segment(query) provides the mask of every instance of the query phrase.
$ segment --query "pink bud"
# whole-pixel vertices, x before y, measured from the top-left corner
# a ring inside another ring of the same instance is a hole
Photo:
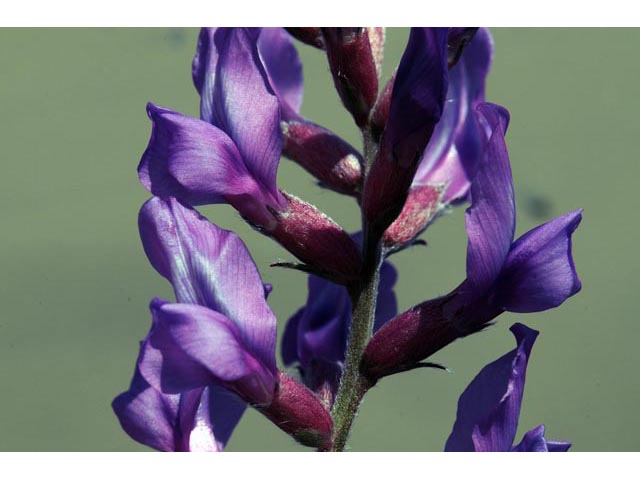
[[[362,205],[363,212],[370,228],[380,236],[396,219],[402,210],[410,189],[412,181],[419,163],[419,157],[411,162],[400,162],[393,153],[388,143],[383,140],[382,144],[367,176],[365,182]],[[416,151],[416,157],[420,155]]]
[[[324,49],[324,39],[320,27],[285,27],[288,33],[298,40],[306,44],[320,49]]]
[[[396,71],[394,73],[385,86],[379,96],[371,114],[371,129],[376,139],[379,140],[385,128],[389,114],[392,93],[396,75]]]
[[[386,248],[397,248],[408,244],[428,226],[442,208],[441,199],[445,188],[441,185],[436,186],[430,185],[412,187],[410,191],[401,213],[385,232],[383,238],[383,243]]]
[[[453,296],[449,295],[420,304],[392,319],[376,332],[366,347],[361,364],[361,372],[373,382],[385,376],[410,368],[460,337],[464,336],[444,314],[445,306]]]
[[[326,186],[340,193],[353,194],[360,189],[362,177],[362,161],[359,153],[345,141],[325,128],[310,122],[302,121],[282,122],[282,129],[285,141],[282,154],[293,160],[304,168]]]
[[[317,397],[303,385],[279,370],[278,375],[278,381],[272,402],[267,406],[256,406],[262,413],[281,429],[292,436],[299,442],[304,445],[326,451],[331,449],[331,438],[333,427],[332,417]]]
[[[371,49],[375,64],[378,77],[379,78],[381,74],[384,55],[385,27],[367,27],[367,29],[371,46]]]
[[[344,105],[351,113],[359,127],[367,124],[370,111],[376,100],[378,92],[378,74],[368,29],[361,27],[338,27],[334,28],[322,28],[330,67],[336,88]]]
[[[325,214],[312,205],[288,193],[281,192],[287,201],[286,209],[279,211],[271,210],[276,222],[275,228],[266,233],[274,238],[285,248],[299,259],[309,266],[314,273],[330,278],[337,283],[347,284],[352,282],[359,277],[361,266],[361,255],[358,247],[351,238],[341,227]]]

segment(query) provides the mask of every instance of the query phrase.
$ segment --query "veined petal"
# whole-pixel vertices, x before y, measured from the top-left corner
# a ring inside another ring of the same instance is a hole
[[[498,277],[511,247],[515,229],[515,204],[511,169],[504,139],[504,129],[499,117],[491,117],[496,110],[487,103],[480,107],[486,120],[496,120],[492,125],[492,134],[488,141],[483,160],[480,165],[471,187],[472,205],[466,212],[466,228],[468,237],[467,258],[467,282],[475,294],[484,293]]]
[[[283,141],[280,126],[280,109],[279,102],[269,82],[268,75],[262,64],[257,47],[258,29],[232,28],[218,28],[213,38],[219,55],[216,70],[213,102],[219,127],[229,135],[236,145],[240,154],[252,176],[273,199],[276,204],[281,204],[283,200],[277,188],[276,177]]]
[[[149,103],[147,107],[147,113],[152,122],[151,138],[138,167],[138,172],[141,183],[153,194],[162,197],[174,196],[191,205],[218,203],[226,202],[225,195],[237,196],[249,193],[257,197],[262,197],[265,204],[270,201],[270,193],[259,186],[248,170],[232,140],[221,130],[205,122]]]
[[[220,124],[216,117],[216,113],[214,107],[214,100],[213,96],[218,58],[218,52],[214,40],[214,36],[217,28],[202,28],[199,35],[195,54],[192,63],[192,76],[194,84],[201,97],[200,106],[200,115],[201,119],[215,126],[219,126]]]
[[[268,402],[272,396],[275,385],[275,372],[263,365],[254,357],[254,353],[242,342],[241,333],[233,322],[219,313],[199,305],[181,304],[172,304],[155,298],[151,305],[153,320],[152,328],[143,344],[138,366],[146,381],[155,388],[165,393],[179,393],[213,384],[220,384],[235,391],[247,402],[258,403]]]
[[[480,29],[465,50],[456,66],[449,71],[449,83],[446,100],[442,116],[436,127],[422,158],[414,179],[413,185],[443,184],[447,186],[442,200],[447,203],[465,198],[478,165],[482,158],[482,153],[485,142],[485,133],[474,111],[480,103],[484,102],[485,82],[492,61],[493,41],[487,29]]]
[[[177,429],[177,419],[180,395],[176,394],[172,395],[162,393],[154,389],[149,385],[136,368],[129,390],[116,397],[112,403],[112,407],[124,431],[133,439],[138,442],[160,451],[175,451],[179,445],[179,433]]]
[[[218,28],[212,27],[201,28],[199,35],[195,54],[192,63],[192,79],[195,87],[199,94],[202,94],[209,76],[215,76],[215,69],[217,64],[218,54],[213,40],[215,32]]]
[[[202,305],[222,314],[233,322],[241,334],[242,341],[265,366],[275,372],[276,318],[265,300],[265,289],[256,266],[241,239],[232,232],[218,228],[194,210],[183,206],[174,197],[165,200],[155,197],[146,202],[141,209],[139,216],[139,229],[144,249],[153,267],[172,284],[178,302]]]
[[[299,112],[302,100],[303,88],[302,66],[295,47],[289,34],[283,28],[261,28],[258,40],[258,50],[264,66],[267,72],[271,86],[280,100],[283,118],[296,117]],[[201,119],[216,125],[220,125],[215,112],[213,95],[215,83],[217,65],[219,56],[214,39],[217,28],[203,28],[200,32],[196,51],[192,65],[192,73],[194,84],[201,97]]]
[[[299,58],[297,50],[294,45],[289,34],[282,28],[262,28],[258,41],[258,50],[270,80],[270,84],[280,101],[283,120],[287,120],[297,117],[302,103],[303,93],[303,83],[302,64]]]
[[[398,68],[393,88],[388,119],[385,131],[385,141],[389,143],[395,155],[401,163],[411,162],[421,153],[427,143],[436,124],[440,120],[447,91],[448,68],[447,63],[447,28],[412,28],[408,43]]]
[[[573,260],[571,236],[582,220],[582,209],[569,212],[527,232],[513,244],[496,289],[496,302],[502,308],[509,311],[523,313],[540,311],[556,307],[581,289],[581,282],[577,274]]]
[[[464,391],[459,400],[456,421],[445,447],[445,451],[510,451],[516,434],[525,381],[527,362],[538,332],[518,323],[510,327],[517,341],[517,348],[484,367]]]
[[[138,442],[160,451],[221,451],[238,422],[246,407],[245,403],[221,387],[198,388],[181,394],[164,394],[150,386],[137,368],[129,390],[116,397],[112,404],[113,409],[126,433]]]

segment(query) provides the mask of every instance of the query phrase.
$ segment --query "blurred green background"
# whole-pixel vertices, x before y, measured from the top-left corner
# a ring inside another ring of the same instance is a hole
[[[136,166],[149,138],[150,124],[144,111],[147,100],[196,116],[199,102],[190,78],[190,65],[198,30],[172,29],[1,29],[0,34],[0,155],[0,266],[0,450],[146,450],[125,436],[110,408],[111,398],[128,387],[140,340],[149,328],[148,302],[154,295],[172,299],[170,287],[150,268],[139,242],[136,221],[138,208],[149,195],[137,182]],[[640,397],[637,292],[640,262],[637,255],[639,100],[638,94],[640,29],[494,29],[495,61],[488,82],[488,100],[507,106],[513,115],[508,137],[518,203],[518,234],[569,209],[585,207],[584,220],[574,238],[575,261],[584,286],[582,292],[554,311],[525,315],[502,315],[491,329],[458,342],[433,357],[454,371],[419,370],[383,380],[366,398],[350,442],[351,450],[441,450],[453,424],[458,396],[481,367],[515,346],[508,328],[516,319],[542,331],[530,362],[519,433],[545,422],[549,439],[573,440],[575,450],[638,450],[640,418],[636,411]],[[466,239],[461,208],[432,225],[426,235],[430,247],[414,249],[392,257],[401,274],[397,291],[401,309],[450,290],[464,277]],[[283,249],[251,230],[229,206],[204,207],[202,211],[217,224],[235,230],[245,239],[266,281],[275,285],[269,302],[279,318],[279,331],[306,297],[306,282],[301,273],[269,268],[271,261],[292,258]],[[335,130],[359,146],[358,132],[338,102],[322,53],[300,45],[305,71],[304,115]],[[316,187],[311,176],[284,159],[279,170],[280,185],[322,208],[349,230],[358,230],[358,213],[352,201]],[[304,450],[258,414],[249,410],[228,444],[228,450]],[[406,29],[387,29],[385,74],[387,78],[400,58],[408,33]]]

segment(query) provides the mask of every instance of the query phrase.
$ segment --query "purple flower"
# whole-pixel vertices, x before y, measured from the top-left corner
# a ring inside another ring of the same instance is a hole
[[[151,139],[138,168],[140,179],[144,186],[157,196],[174,196],[192,205],[229,202],[249,221],[268,229],[274,228],[275,222],[269,208],[277,211],[286,208],[286,200],[277,188],[276,173],[282,147],[282,136],[280,130],[280,103],[271,86],[257,49],[258,29],[218,29],[215,34],[216,48],[216,72],[205,76],[201,87],[208,97],[203,97],[201,109],[205,121],[192,118],[150,104],[147,111],[153,123]]]
[[[484,104],[479,107],[480,118],[489,137],[483,158],[471,187],[472,206],[466,211],[466,227],[468,236],[467,259],[467,279],[448,295],[418,305],[394,318],[375,334],[365,352],[364,367],[374,380],[402,368],[408,368],[456,339],[479,330],[504,311],[519,312],[537,312],[556,307],[580,290],[581,284],[574,266],[571,249],[571,236],[581,221],[581,209],[569,212],[529,231],[514,242],[515,224],[515,204],[511,172],[504,136],[508,115],[506,110],[494,105]]]
[[[281,115],[280,124],[284,138],[283,154],[296,162],[321,181],[322,185],[342,193],[353,194],[360,185],[362,172],[360,155],[353,147],[329,130],[303,118],[300,114],[303,92],[302,66],[296,49],[292,43],[289,34],[282,28],[253,29],[257,36],[257,49],[269,83],[279,102]],[[235,30],[227,29],[203,28],[200,33],[197,50],[193,61],[192,74],[195,86],[201,96],[201,118],[224,130],[224,125],[216,119],[216,89],[219,55],[215,40],[218,31]]]
[[[151,387],[137,369],[129,389],[117,397],[113,402],[113,408],[124,430],[135,440],[154,449],[162,451],[219,451],[223,449],[246,407],[246,403],[222,387],[212,385],[206,388],[199,388],[180,394],[165,394]]]
[[[423,153],[402,212],[385,233],[384,242],[388,247],[406,244],[423,231],[447,205],[466,199],[473,176],[482,157],[485,140],[485,131],[475,113],[477,106],[484,102],[485,82],[492,61],[493,41],[487,29],[480,29],[461,55],[456,65],[449,70],[448,90],[443,112]]]
[[[234,30],[250,30],[249,34],[256,43],[259,62],[264,68],[264,72],[268,79],[268,83],[280,103],[282,120],[298,118],[303,95],[302,65],[288,33],[283,28],[258,28],[250,29],[228,28],[203,28],[200,33],[197,47],[192,66],[192,75],[194,84],[201,97],[201,118],[206,121],[224,129],[224,120],[218,119],[216,111],[219,98],[216,98],[220,72],[220,53],[224,56],[226,45],[219,37],[232,34]]]
[[[363,209],[366,219],[381,233],[399,214],[405,201],[422,153],[442,115],[447,92],[448,78],[447,47],[448,30],[444,28],[412,28],[408,43],[398,68],[392,88],[388,109],[388,114],[380,140],[380,148],[366,180],[363,201]]]
[[[289,413],[284,431],[312,430],[317,427],[324,436],[330,429],[330,417],[312,393],[279,373],[275,361],[276,319],[265,299],[266,290],[255,265],[242,241],[234,233],[217,228],[192,209],[184,207],[174,199],[163,200],[155,197],[142,206],[139,218],[140,233],[145,251],[153,267],[172,284],[178,304],[156,299],[151,302],[152,328],[142,344],[131,389],[114,401],[114,408],[127,432],[135,439],[155,448],[168,449],[191,449],[194,425],[198,428],[198,445],[204,442],[206,435],[201,425],[207,425],[211,449],[222,449],[248,402],[269,417],[282,416],[283,409]],[[297,406],[286,404],[285,397],[295,392]],[[159,427],[162,434],[162,443],[153,440]],[[175,440],[169,444],[169,430]]]
[[[283,141],[280,123],[282,115],[295,115],[301,99],[301,84],[298,80],[300,67],[282,60],[292,57],[292,48],[284,31],[235,28],[220,28],[215,31],[203,30],[193,69],[194,82],[202,94],[202,121],[150,104],[147,110],[153,124],[151,138],[138,168],[141,183],[155,195],[164,198],[172,196],[189,205],[229,203],[250,223],[277,241],[317,272],[345,280],[358,274],[360,266],[360,252],[345,232],[334,222],[311,205],[278,189],[276,179]],[[268,38],[269,45],[278,47],[268,55],[258,49],[259,38]],[[268,59],[271,70],[264,69]]]
[[[306,305],[299,309],[288,321],[282,338],[282,355],[285,365],[297,364],[305,384],[322,398],[327,405],[332,405],[342,372],[352,312],[351,300],[345,287],[334,284],[311,274],[308,281],[308,296]],[[393,288],[397,279],[397,272],[389,262],[384,262],[381,268],[374,331],[376,331],[397,313],[397,303]]]
[[[483,368],[461,395],[458,403],[457,418],[445,447],[445,451],[522,452],[565,452],[572,446],[569,442],[547,441],[544,436],[545,428],[543,424],[527,432],[520,443],[514,446],[525,383],[527,365],[532,347],[539,332],[517,322],[511,328],[517,343],[516,348]]]

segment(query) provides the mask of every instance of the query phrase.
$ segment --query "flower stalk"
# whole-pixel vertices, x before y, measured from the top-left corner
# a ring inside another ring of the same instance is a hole
[[[364,396],[368,390],[373,384],[360,373],[360,366],[366,346],[372,336],[380,281],[380,269],[382,262],[380,235],[370,229],[363,214],[363,263],[361,277],[357,285],[349,290],[353,306],[351,323],[345,358],[345,365],[332,414],[334,419],[333,451],[343,451],[345,447],[352,425]],[[363,129],[365,160],[365,166],[366,172],[377,152],[377,145],[372,136],[369,129]]]

